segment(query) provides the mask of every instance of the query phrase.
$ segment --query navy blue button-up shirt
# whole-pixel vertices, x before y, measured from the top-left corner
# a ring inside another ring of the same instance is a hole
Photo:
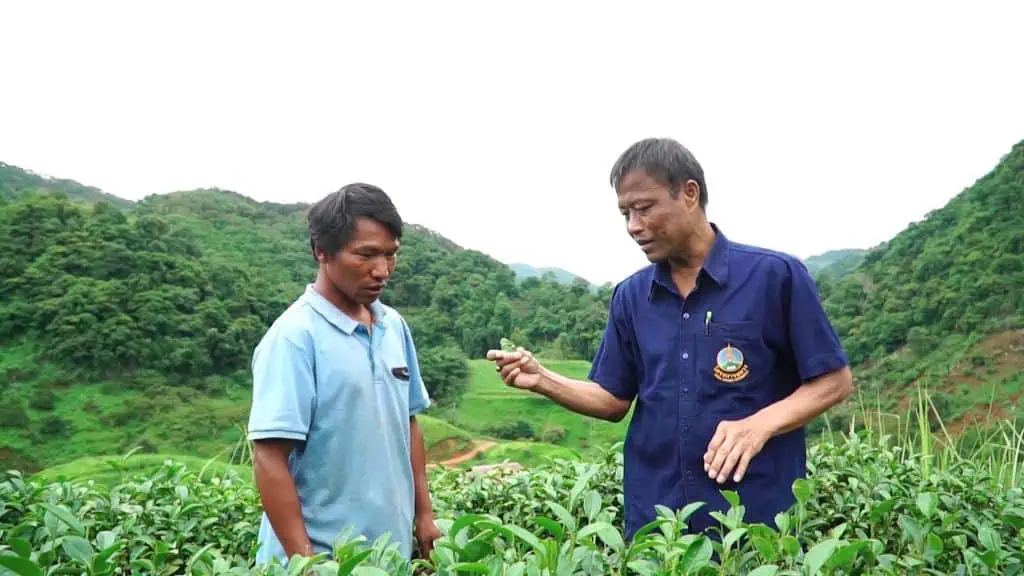
[[[667,265],[654,263],[619,283],[614,289],[607,328],[595,356],[589,377],[618,398],[635,401],[624,449],[624,481],[626,536],[656,518],[656,503],[677,510],[696,500],[706,502],[688,521],[692,532],[718,525],[707,513],[729,508],[720,490],[736,490],[746,510],[745,521],[774,525],[774,515],[793,504],[792,482],[806,473],[805,432],[802,428],[771,438],[749,464],[743,479],[738,484],[730,478],[721,484],[707,476],[702,459],[720,421],[745,418],[793,393],[801,383],[845,366],[849,361],[820,303],[815,282],[801,261],[785,254],[729,241],[714,224],[717,237],[698,277],[696,289],[684,300],[672,281]]]

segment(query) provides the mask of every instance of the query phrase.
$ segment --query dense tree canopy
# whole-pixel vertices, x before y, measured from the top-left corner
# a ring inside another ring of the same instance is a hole
[[[826,305],[853,360],[859,363],[874,354],[888,353],[908,344],[917,353],[926,353],[949,335],[982,332],[1019,324],[1024,310],[1024,142],[1020,143],[989,173],[924,220],[911,225],[885,245],[866,254],[861,264],[834,282],[827,267],[818,278]]]
[[[0,166],[0,340],[37,342],[43,358],[92,375],[110,376],[142,370],[159,372],[175,383],[246,370],[253,347],[269,324],[315,276],[315,264],[308,250],[304,205],[261,203],[232,192],[212,189],[153,195],[135,204],[68,180],[45,179],[6,164]],[[1024,141],[994,169],[943,207],[871,252],[837,251],[813,263],[826,307],[855,363],[904,347],[925,354],[949,335],[982,332],[1021,322],[1024,297]],[[467,357],[480,357],[504,335],[546,356],[589,359],[600,341],[612,288],[560,282],[552,275],[518,281],[512,268],[482,253],[457,246],[435,232],[410,224],[406,229],[395,275],[383,298],[409,318],[432,393],[443,401],[454,402],[465,387]]]
[[[0,179],[5,200],[0,206],[0,339],[37,341],[43,358],[91,376],[111,377],[143,370],[160,372],[179,384],[207,376],[247,370],[251,352],[266,328],[315,276],[316,267],[308,248],[304,205],[260,203],[226,190],[199,190],[152,196],[122,208],[108,202],[102,193],[71,181],[46,181],[3,164]],[[519,283],[511,268],[477,251],[463,249],[437,234],[412,224],[406,228],[395,275],[382,299],[406,315],[414,333],[430,389],[443,402],[456,401],[467,377],[466,356],[481,356],[506,335],[545,354],[587,359],[598,346],[611,289],[583,284],[563,285],[550,276]]]

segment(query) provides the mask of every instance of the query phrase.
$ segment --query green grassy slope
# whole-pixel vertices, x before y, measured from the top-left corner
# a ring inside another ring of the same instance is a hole
[[[245,421],[250,387],[248,369],[252,349],[269,323],[297,296],[316,271],[309,252],[303,205],[260,203],[230,191],[211,189],[156,195],[135,203],[114,198],[69,180],[44,179],[16,167],[0,164],[0,391],[9,400],[0,406],[0,464],[30,471],[95,454],[119,454],[137,446],[148,452],[169,450],[204,456],[234,447]],[[403,240],[399,266],[383,300],[401,310],[413,328],[424,376],[436,401],[465,384],[466,354],[479,354],[517,325],[517,339],[535,344],[555,343],[560,353],[581,354],[596,345],[608,292],[535,280],[517,285],[513,270],[481,253],[460,247],[435,232],[410,223]],[[431,453],[439,458],[471,446],[470,435],[447,433]],[[574,317],[575,324],[555,320]]]
[[[168,442],[162,445],[160,453],[145,453],[135,449],[119,454],[84,456],[40,471],[33,475],[43,481],[57,481],[63,479],[82,481],[92,481],[107,486],[111,486],[136,474],[150,474],[168,461],[173,461],[196,471],[203,471],[206,476],[224,474],[231,470],[244,479],[251,479],[251,468],[246,463],[244,445],[235,450],[241,433],[224,439],[224,445],[214,442],[201,446],[183,446],[183,453],[174,452],[175,444]],[[428,448],[428,461],[439,461],[471,448],[474,440],[470,434],[444,421],[428,416],[420,416],[419,420]],[[88,435],[83,433],[82,439]],[[229,445],[227,441],[235,441]]]
[[[592,446],[605,446],[624,438],[629,416],[621,422],[611,423],[578,415],[559,406],[548,399],[533,393],[507,387],[495,371],[493,363],[483,360],[470,360],[471,371],[469,388],[456,410],[440,411],[438,415],[475,434],[503,440],[524,440],[541,441],[585,452]],[[584,361],[541,360],[550,369],[573,378],[586,378],[590,364]]]
[[[169,462],[185,467],[198,473],[200,477],[206,479],[216,476],[223,476],[229,472],[236,473],[241,480],[251,481],[251,468],[245,465],[231,464],[215,457],[203,458],[194,455],[169,453],[163,454],[141,454],[133,453],[120,456],[93,456],[80,458],[36,473],[32,477],[44,482],[72,481],[83,482],[93,482],[98,485],[111,487],[139,475],[148,476]]]
[[[151,197],[124,211],[74,209],[56,201],[23,201],[39,182],[3,164],[0,179],[5,197],[0,209],[0,293],[0,317],[0,464],[29,471],[99,454],[118,455],[138,446],[146,453],[183,453],[206,459],[235,449],[248,413],[248,376],[245,366],[254,339],[311,274],[311,262],[305,257],[301,212],[297,206],[258,203],[231,192],[211,190]],[[925,390],[936,416],[950,433],[970,432],[987,421],[1020,419],[1024,368],[1024,202],[1024,141],[992,171],[940,209],[872,251],[841,275],[819,277],[824,303],[856,365],[860,398],[832,414],[835,425],[844,425],[866,407],[902,418],[915,408],[918,390]],[[409,236],[390,297],[409,315],[422,349],[421,360],[452,358],[430,352],[453,348],[458,358],[494,346],[502,334],[539,351],[567,351],[588,358],[603,328],[607,293],[528,280],[517,285],[510,269],[479,254],[452,246],[436,235],[419,230]],[[580,453],[622,439],[629,419],[613,424],[573,414],[542,397],[505,388],[487,361],[469,361],[468,391],[457,408],[436,408],[430,414],[449,423],[429,422],[432,454],[439,459],[470,447],[474,438],[491,437],[503,442],[543,441]],[[551,447],[507,444],[481,456],[480,460],[500,459],[504,453],[528,460]],[[551,362],[549,366],[572,377],[586,377],[586,361]],[[166,366],[193,370],[185,378]]]
[[[964,422],[982,423],[1003,417],[1018,418],[1024,381],[1020,376],[1024,361],[1020,329],[1024,328],[1024,190],[1024,142],[1018,143],[993,169],[942,207],[864,256],[862,262],[838,280],[818,277],[824,302],[853,361],[864,402],[900,417],[916,402],[918,390],[924,390],[933,405],[933,425],[939,426],[939,420],[950,424],[954,433],[965,430]]]
[[[5,399],[0,415],[0,466],[32,472],[51,466],[93,456],[119,456],[132,450],[147,454],[160,453],[187,454],[202,458],[218,457],[238,462],[245,454],[242,437],[250,406],[249,385],[243,373],[232,378],[210,377],[204,380],[200,389],[140,380],[79,381],[74,383],[62,380],[64,373],[52,365],[35,366],[26,346],[0,349],[0,363],[6,376],[3,382]],[[431,459],[444,459],[472,447],[472,434],[426,414],[420,419]]]

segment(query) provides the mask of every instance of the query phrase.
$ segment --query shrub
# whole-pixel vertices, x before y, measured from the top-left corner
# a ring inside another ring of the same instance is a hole
[[[513,423],[504,423],[486,428],[484,432],[488,435],[507,440],[535,439],[535,433],[531,425],[527,422],[520,419]]]
[[[565,440],[567,433],[565,427],[550,424],[546,424],[541,431],[541,441],[553,444],[561,444]]]
[[[465,354],[455,346],[449,345],[434,346],[417,351],[422,377],[433,402],[438,407],[453,407],[457,405],[468,388],[469,380],[469,365]]]
[[[482,476],[466,470],[440,469],[431,472],[430,484],[441,537],[429,558],[401,559],[387,536],[371,542],[347,532],[340,535],[333,552],[256,569],[252,566],[260,517],[259,498],[251,483],[233,474],[211,478],[169,461],[152,473],[135,476],[108,490],[95,485],[65,483],[44,485],[12,471],[0,485],[0,564],[21,574],[84,573],[103,576],[122,573],[261,574],[390,574],[408,576],[421,569],[440,575],[469,574],[759,574],[1020,574],[1024,566],[1024,492],[999,481],[987,460],[961,460],[940,469],[909,450],[860,434],[842,442],[816,444],[809,452],[809,476],[791,486],[798,503],[777,516],[778,528],[743,522],[744,506],[734,492],[724,492],[732,507],[718,515],[720,529],[714,534],[688,534],[687,519],[702,503],[693,503],[680,510],[658,509],[657,518],[630,541],[623,539],[622,456],[616,446],[591,462],[557,461],[527,470],[497,470]]]
[[[56,415],[51,414],[46,416],[40,421],[38,430],[41,435],[55,437],[69,437],[72,431],[72,425],[67,421]]]
[[[36,389],[31,398],[29,404],[30,407],[36,410],[45,411],[49,411],[54,409],[56,398],[52,389],[40,387]]]
[[[0,402],[0,427],[15,429],[27,427],[30,423],[30,419],[21,402],[15,399],[10,401],[10,399],[4,402]]]

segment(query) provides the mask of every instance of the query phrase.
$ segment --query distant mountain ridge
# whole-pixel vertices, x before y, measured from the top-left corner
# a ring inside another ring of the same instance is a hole
[[[106,201],[122,209],[133,205],[132,201],[106,193],[97,188],[84,185],[74,180],[42,176],[32,171],[8,164],[0,161],[0,199],[7,200],[13,200],[27,193],[45,194],[54,192],[66,194],[70,200],[89,202]]]
[[[869,250],[853,248],[834,250],[806,258],[804,262],[811,274],[816,277],[826,271],[834,279],[842,278],[854,269],[863,261]]]
[[[542,277],[546,274],[553,274],[555,278],[559,283],[566,284],[571,284],[577,279],[581,279],[589,284],[593,284],[582,277],[560,267],[535,267],[529,264],[523,263],[513,263],[508,265],[516,274],[517,278],[521,280],[536,277]]]

